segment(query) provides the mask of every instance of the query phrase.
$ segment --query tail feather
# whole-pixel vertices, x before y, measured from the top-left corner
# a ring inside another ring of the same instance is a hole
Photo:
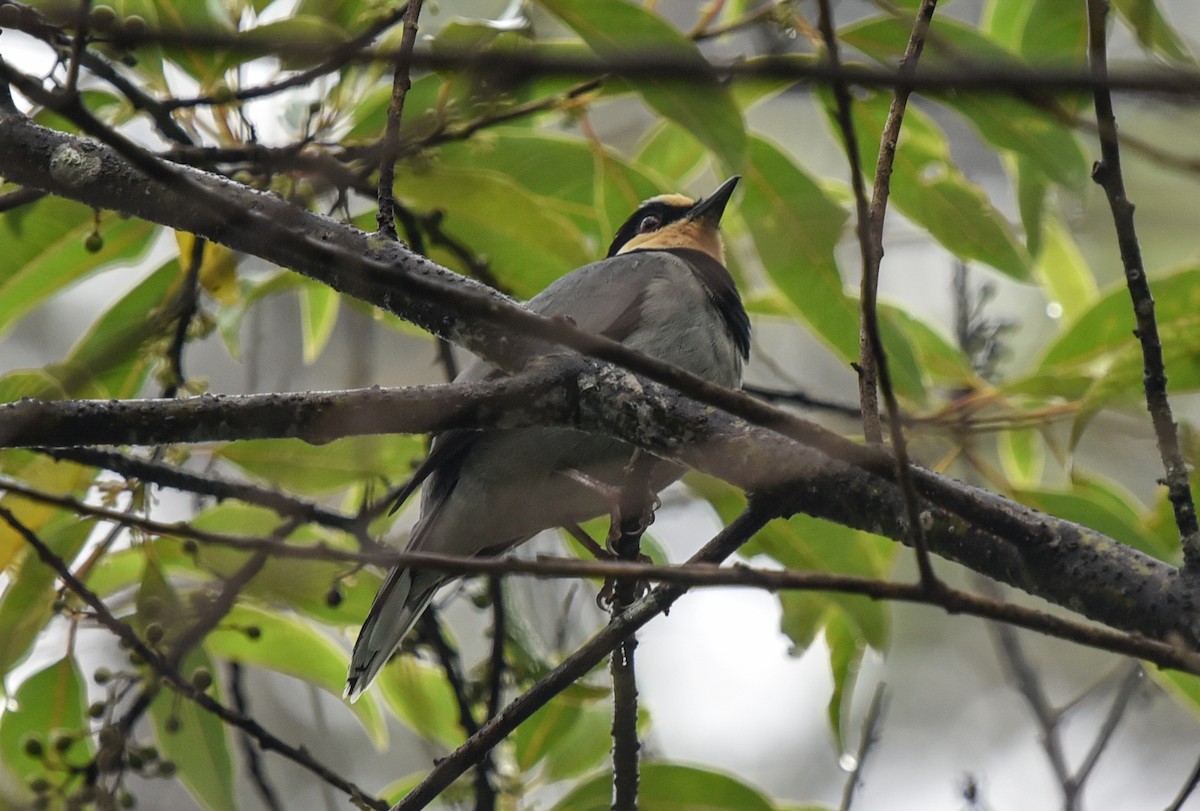
[[[364,692],[424,611],[444,579],[440,574],[425,571],[416,572],[406,569],[394,569],[389,574],[373,603],[355,644],[351,659],[344,696],[353,702]]]

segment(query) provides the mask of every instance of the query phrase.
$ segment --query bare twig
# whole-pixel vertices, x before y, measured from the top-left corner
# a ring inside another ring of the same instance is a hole
[[[283,516],[311,522],[357,534],[360,522],[355,518],[278,490],[261,487],[248,483],[183,470],[172,465],[111,451],[85,447],[40,449],[55,459],[67,459],[80,464],[107,469],[123,476],[169,488],[211,497],[218,500],[233,499],[268,508]]]
[[[178,294],[177,319],[174,333],[167,351],[168,369],[169,379],[162,392],[162,398],[174,398],[185,381],[183,365],[183,354],[189,328],[199,308],[200,286],[200,273],[207,241],[198,237],[194,237],[186,273]]]
[[[750,395],[769,402],[781,402],[796,406],[829,412],[842,416],[853,418],[860,418],[862,410],[856,405],[833,401],[811,395],[798,389],[780,389],[764,386],[749,384],[744,384],[742,390]]]
[[[459,652],[450,642],[442,630],[440,618],[437,611],[430,607],[417,622],[421,640],[432,648],[442,668],[455,699],[459,715],[459,723],[468,738],[478,732],[479,726],[474,715]],[[496,804],[496,791],[491,780],[491,774],[494,769],[491,753],[487,752],[480,760],[475,770],[475,811],[494,811]]]
[[[71,41],[70,56],[66,81],[62,91],[65,95],[73,95],[77,94],[80,64],[83,54],[86,50],[89,32],[89,16],[93,0],[80,0],[75,11],[74,35]]]
[[[922,586],[934,593],[945,588],[934,572],[918,505],[918,498],[910,469],[901,411],[897,402],[879,326],[876,302],[879,261],[882,257],[882,228],[892,163],[907,95],[904,84],[898,86],[889,117],[893,132],[885,127],[876,174],[876,196],[868,212],[848,91],[843,84],[834,83],[838,106],[838,118],[850,161],[859,221],[858,230],[863,259],[863,275],[861,309],[863,358],[870,356],[874,361],[860,368],[860,394],[864,427],[869,442],[878,442],[882,440],[875,399],[876,379],[884,398],[895,461],[896,479],[903,493],[911,543],[915,553]],[[912,74],[937,0],[924,0],[901,67],[902,73]],[[828,0],[820,0],[821,15],[819,23],[832,66],[840,70],[838,47]]]
[[[877,286],[878,263],[874,264],[875,272],[870,272],[873,251],[872,226],[862,173],[862,165],[851,107],[852,101],[847,85],[841,81],[834,81],[832,88],[836,103],[836,116],[850,166],[850,175],[856,208],[856,229],[863,265],[861,305],[860,355],[857,370],[859,382],[861,416],[866,440],[871,443],[882,443],[882,428],[879,415],[877,394],[878,382],[877,362],[882,360],[882,348],[873,342],[868,323],[875,310],[875,290]],[[841,61],[829,0],[819,0],[820,14],[818,24],[824,42],[828,60],[835,69],[840,69]]]
[[[22,187],[0,195],[0,214],[37,201],[46,196],[46,192],[37,189],[26,187]]]
[[[1102,157],[1093,166],[1092,177],[1105,191],[1113,218],[1137,327],[1135,333],[1141,346],[1144,367],[1143,380],[1146,398],[1165,472],[1165,481],[1179,531],[1187,569],[1193,573],[1200,572],[1200,525],[1190,487],[1187,467],[1180,448],[1178,432],[1167,393],[1167,380],[1153,299],[1143,263],[1133,217],[1134,207],[1127,197],[1121,167],[1119,142],[1111,94],[1101,83],[1093,91]],[[1089,41],[1089,59],[1093,74],[1102,83],[1107,75],[1106,25],[1109,9],[1108,0],[1087,0]]]
[[[270,811],[283,811],[283,807],[274,788],[267,775],[258,749],[249,735],[241,734],[240,739],[242,753],[253,784],[264,806]],[[243,716],[248,715],[249,707],[244,693],[242,664],[230,660],[226,669],[233,710]]]
[[[881,682],[877,685],[863,722],[861,737],[853,770],[847,779],[844,789],[839,811],[850,811],[858,785],[861,783],[867,759],[874,746],[879,741],[879,730],[887,705],[887,697],[885,693],[885,684]]]
[[[1143,682],[1145,677],[1141,665],[1136,661],[1130,661],[1126,667],[1126,673],[1120,682],[1109,709],[1092,745],[1084,760],[1076,772],[1075,780],[1077,785],[1082,786],[1089,776],[1112,738],[1132,699]]]
[[[498,714],[503,698],[503,687],[505,668],[505,646],[507,639],[507,624],[503,580],[499,575],[493,574],[488,577],[489,595],[492,607],[492,641],[489,659],[487,706],[486,721]]]
[[[392,240],[398,239],[394,221],[394,190],[395,166],[400,150],[400,128],[405,99],[411,84],[410,74],[413,47],[416,39],[418,19],[424,0],[409,0],[405,13],[402,42],[396,59],[391,100],[389,106],[379,165],[379,177],[377,198],[378,204],[377,219],[379,233]]]
[[[1051,706],[1044,692],[1038,675],[1025,655],[1015,630],[1010,626],[994,622],[991,626],[1002,659],[1019,693],[1023,697],[1037,724],[1040,733],[1039,738],[1064,797],[1064,811],[1077,811],[1079,799],[1079,784],[1071,773],[1064,755],[1058,729],[1058,723],[1061,717],[1060,712]]]
[[[610,664],[613,686],[613,716],[611,728],[613,776],[612,811],[637,811],[638,801],[640,743],[637,730],[638,698],[635,664],[636,634],[629,634],[613,652]],[[650,521],[655,497],[650,487],[651,475],[658,461],[636,450],[626,470],[620,493],[620,503],[610,531],[611,547],[620,560],[638,560],[640,556],[640,539]],[[638,582],[629,580],[618,581],[613,589],[612,610],[614,619],[631,606],[637,597]]]

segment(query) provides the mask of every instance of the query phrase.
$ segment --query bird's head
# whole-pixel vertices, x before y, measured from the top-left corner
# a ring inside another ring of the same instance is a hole
[[[724,265],[724,253],[719,231],[719,224],[725,208],[740,178],[734,175],[708,197],[697,200],[678,194],[665,194],[648,199],[628,218],[618,231],[608,251],[609,257],[637,250],[685,248],[703,251]]]

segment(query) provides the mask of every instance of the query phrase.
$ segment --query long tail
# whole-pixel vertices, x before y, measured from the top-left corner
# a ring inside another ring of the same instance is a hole
[[[357,639],[351,658],[344,695],[353,703],[365,691],[428,605],[437,589],[444,580],[444,576],[428,571],[413,572],[407,569],[396,568],[391,571],[375,598]]]

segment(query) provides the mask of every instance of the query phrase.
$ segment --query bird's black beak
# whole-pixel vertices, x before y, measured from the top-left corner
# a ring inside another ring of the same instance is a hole
[[[719,224],[727,204],[741,177],[735,175],[727,180],[715,191],[709,196],[698,201],[687,214],[686,219],[695,221],[699,220],[707,223],[716,228]]]

